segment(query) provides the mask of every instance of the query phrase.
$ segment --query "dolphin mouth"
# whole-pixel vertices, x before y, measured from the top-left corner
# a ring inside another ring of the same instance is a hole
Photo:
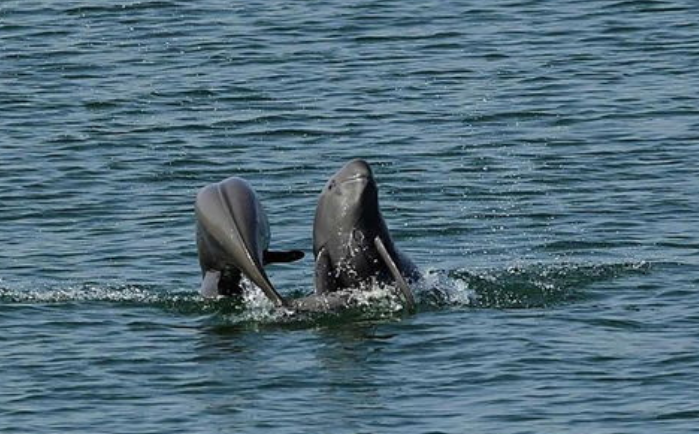
[[[354,183],[352,182],[368,181],[373,178],[369,176],[364,174],[358,174],[344,179],[340,181],[341,184]]]

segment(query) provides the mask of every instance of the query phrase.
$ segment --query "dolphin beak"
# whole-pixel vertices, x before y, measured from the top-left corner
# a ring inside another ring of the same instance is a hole
[[[332,177],[341,183],[354,181],[373,178],[373,174],[370,166],[366,161],[359,159],[355,159],[346,164]]]
[[[370,178],[369,176],[361,174],[359,174],[343,179],[340,183],[344,184],[363,181],[367,182]]]

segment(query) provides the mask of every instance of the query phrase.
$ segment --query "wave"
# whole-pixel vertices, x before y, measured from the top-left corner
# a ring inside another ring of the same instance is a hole
[[[483,308],[545,308],[586,298],[585,288],[595,283],[612,280],[630,275],[650,273],[651,263],[645,261],[633,262],[598,264],[578,264],[572,263],[550,264],[534,264],[526,266],[511,266],[504,269],[485,270],[481,271],[456,270],[449,273],[449,280],[473,291],[473,298],[469,301],[471,306]]]

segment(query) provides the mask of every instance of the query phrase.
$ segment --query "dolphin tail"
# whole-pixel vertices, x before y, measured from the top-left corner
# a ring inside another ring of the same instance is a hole
[[[415,300],[412,291],[409,286],[404,277],[400,272],[394,260],[389,253],[380,237],[377,236],[374,240],[374,243],[378,251],[380,256],[386,265],[394,279],[405,300],[407,309],[410,312],[415,312],[416,308]]]

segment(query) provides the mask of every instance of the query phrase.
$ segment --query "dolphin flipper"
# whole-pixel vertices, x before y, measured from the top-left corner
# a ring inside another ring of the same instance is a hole
[[[333,273],[332,266],[328,252],[323,246],[320,250],[316,259],[315,272],[315,282],[316,294],[325,294],[331,292],[335,292],[338,288],[337,282]]]
[[[216,298],[219,294],[218,285],[221,275],[220,271],[210,270],[206,272],[206,273],[202,281],[200,289],[200,293],[203,297],[208,298]]]
[[[263,253],[263,261],[265,265],[272,263],[287,263],[296,261],[301,259],[305,256],[304,252],[299,250],[281,251],[275,251],[265,250]]]
[[[401,273],[395,262],[387,250],[381,238],[377,236],[374,240],[374,243],[378,251],[380,256],[389,270],[402,294],[405,299],[407,310],[411,312],[414,312],[416,308],[414,296],[409,286],[404,277]]]

